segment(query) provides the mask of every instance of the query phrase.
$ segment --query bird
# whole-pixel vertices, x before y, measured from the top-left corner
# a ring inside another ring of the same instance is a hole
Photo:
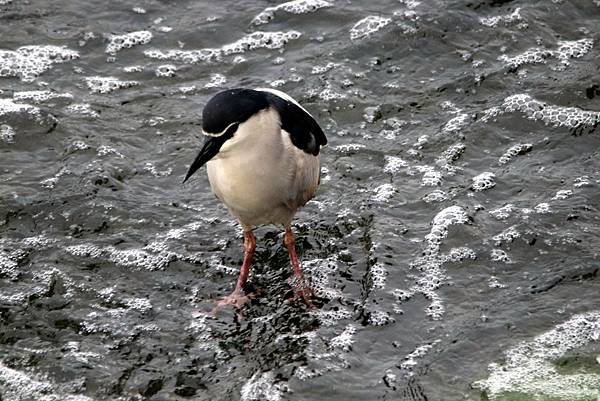
[[[297,210],[314,197],[320,182],[320,150],[328,143],[325,134],[313,116],[293,98],[284,92],[269,88],[235,88],[221,91],[208,100],[202,112],[202,132],[205,138],[202,148],[190,166],[184,179],[184,183],[203,166],[207,165],[207,174],[212,191],[227,207],[231,215],[238,220],[243,230],[244,256],[238,279],[232,293],[217,302],[217,307],[229,305],[241,308],[249,299],[243,291],[249,275],[256,244],[253,228],[260,225],[272,224],[284,227],[284,243],[287,248],[294,275],[293,285],[295,297],[303,299],[306,304],[312,307],[312,291],[305,281],[295,247],[295,238],[291,225]]]

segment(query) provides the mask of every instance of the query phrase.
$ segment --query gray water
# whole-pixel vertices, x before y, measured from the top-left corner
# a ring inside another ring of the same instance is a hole
[[[378,1],[306,0],[279,5],[274,2],[134,1],[0,0],[0,399],[4,401],[183,400],[596,400],[600,395],[600,306],[598,300],[600,141],[599,1],[513,1],[487,0]],[[212,302],[232,290],[242,259],[241,229],[210,191],[204,168],[185,186],[180,181],[201,145],[200,116],[204,103],[221,88],[239,87],[274,87],[292,95],[318,119],[330,141],[322,153],[322,183],[317,195],[295,218],[299,254],[317,297],[314,311],[290,299],[292,273],[279,226],[256,229],[258,248],[248,290],[257,294],[239,314],[230,309],[211,316]]]

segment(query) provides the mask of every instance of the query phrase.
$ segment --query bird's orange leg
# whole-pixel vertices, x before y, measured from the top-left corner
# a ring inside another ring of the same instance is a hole
[[[256,240],[251,230],[244,230],[244,257],[243,262],[235,288],[231,294],[218,301],[214,312],[221,306],[229,305],[233,305],[240,308],[250,299],[242,292],[248,278],[252,261],[256,246]]]
[[[311,288],[306,285],[301,267],[296,253],[295,244],[295,238],[291,228],[286,228],[284,238],[284,242],[288,249],[288,252],[295,276],[294,291],[296,297],[302,297],[304,301],[309,307],[314,307],[311,300],[312,294]]]

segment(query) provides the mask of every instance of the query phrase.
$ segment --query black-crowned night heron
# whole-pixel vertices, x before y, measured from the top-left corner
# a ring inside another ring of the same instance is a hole
[[[202,148],[187,172],[184,182],[203,165],[207,163],[207,173],[212,190],[238,220],[243,228],[244,244],[244,258],[239,277],[232,293],[218,302],[218,306],[230,304],[240,308],[248,299],[243,290],[248,277],[256,244],[252,229],[255,225],[270,224],[284,225],[285,229],[284,242],[287,247],[295,278],[294,288],[296,296],[300,296],[311,306],[310,291],[305,282],[295,248],[295,239],[291,227],[292,220],[298,208],[304,205],[314,196],[320,181],[320,167],[319,156],[320,148],[327,143],[326,137],[312,115],[287,94],[273,89],[230,89],[216,94],[205,106],[202,116],[202,130],[206,138]]]

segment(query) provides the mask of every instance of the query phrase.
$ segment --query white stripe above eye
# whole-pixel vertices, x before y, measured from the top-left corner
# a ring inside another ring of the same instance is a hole
[[[227,126],[222,132],[218,133],[208,133],[203,130],[202,131],[203,134],[207,136],[215,137],[219,137],[223,135],[230,127],[236,124],[238,124],[238,122],[234,122]]]
[[[311,113],[308,112],[305,108],[300,105],[297,101],[287,94],[281,91],[275,89],[267,88],[256,88],[257,92],[258,91],[268,92],[277,96],[285,100],[287,100],[291,102],[299,107],[305,112],[312,117],[313,117]]]

